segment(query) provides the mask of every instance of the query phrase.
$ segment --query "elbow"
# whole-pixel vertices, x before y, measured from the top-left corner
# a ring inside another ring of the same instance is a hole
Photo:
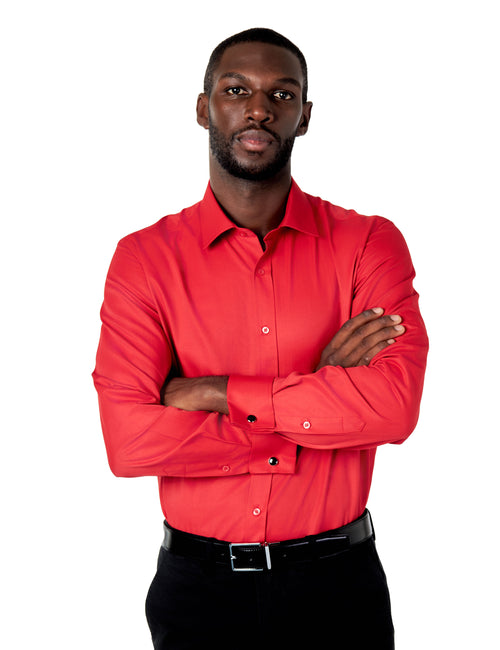
[[[385,379],[384,385],[386,389],[381,391],[378,395],[385,395],[383,412],[385,423],[391,433],[390,443],[400,444],[406,440],[416,428],[419,418],[421,398],[423,390],[425,363],[409,363],[404,366],[398,365],[390,365],[390,374],[384,371]]]
[[[121,478],[130,478],[162,475],[164,468],[157,451],[150,448],[141,436],[135,437],[131,440],[121,439],[106,440],[105,436],[107,457],[109,467],[114,476]]]
[[[420,406],[420,399],[415,400],[410,399],[408,400],[398,400],[391,410],[389,418],[386,419],[386,424],[391,432],[391,438],[389,442],[393,444],[401,444],[409,437],[416,428],[419,416]]]
[[[113,475],[119,478],[130,478],[144,476],[150,474],[144,466],[144,462],[141,463],[141,459],[131,450],[129,446],[122,441],[122,445],[115,440],[112,442],[105,439],[108,464]]]
[[[393,438],[391,441],[392,444],[401,444],[406,441],[416,428],[417,423],[418,419],[418,414],[417,417],[411,417],[404,419],[399,420],[395,429]]]
[[[119,478],[128,478],[137,476],[129,461],[128,464],[123,453],[116,449],[112,450],[107,449],[108,464],[113,475]]]

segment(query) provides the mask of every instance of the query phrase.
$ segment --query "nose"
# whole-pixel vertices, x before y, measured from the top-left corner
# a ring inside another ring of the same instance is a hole
[[[246,105],[245,117],[250,120],[261,123],[271,122],[274,116],[272,108],[272,104],[270,99],[265,92],[254,92],[248,98]]]

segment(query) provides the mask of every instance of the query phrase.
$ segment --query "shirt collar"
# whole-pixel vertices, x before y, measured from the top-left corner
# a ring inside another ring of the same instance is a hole
[[[202,247],[207,248],[222,234],[237,227],[225,214],[216,199],[209,183],[203,199],[200,204],[200,234]],[[306,194],[302,192],[293,178],[284,217],[278,228],[291,228],[306,234],[318,237],[319,233],[314,216],[314,212]]]

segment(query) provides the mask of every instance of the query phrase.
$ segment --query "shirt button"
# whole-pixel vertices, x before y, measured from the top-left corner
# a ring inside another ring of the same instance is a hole
[[[268,461],[268,462],[271,466],[275,466],[279,464],[279,462],[278,458],[274,457],[270,457]]]
[[[263,276],[265,274],[265,270],[263,268],[259,268],[257,272],[259,275]]]
[[[304,429],[309,429],[311,428],[311,424],[308,420],[304,421],[302,425]]]
[[[257,417],[254,415],[249,415],[247,416],[247,420],[249,423],[253,423],[257,421]]]
[[[261,329],[262,333],[267,335],[268,334],[270,330],[269,327],[265,326]]]
[[[222,471],[227,472],[231,471],[230,470],[230,466],[226,465],[225,464],[222,468]]]
[[[255,507],[253,510],[252,514],[255,516],[259,516],[261,513],[261,509],[259,507]]]

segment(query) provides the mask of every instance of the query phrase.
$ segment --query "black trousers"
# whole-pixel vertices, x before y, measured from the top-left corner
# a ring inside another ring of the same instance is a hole
[[[197,561],[177,556],[161,548],[157,571],[146,598],[146,614],[155,650],[199,649],[212,646],[218,650],[310,649],[317,648],[344,650],[394,650],[394,637],[389,594],[385,575],[374,543],[371,539],[330,558],[271,571],[233,573],[230,568],[213,565],[209,566]]]

